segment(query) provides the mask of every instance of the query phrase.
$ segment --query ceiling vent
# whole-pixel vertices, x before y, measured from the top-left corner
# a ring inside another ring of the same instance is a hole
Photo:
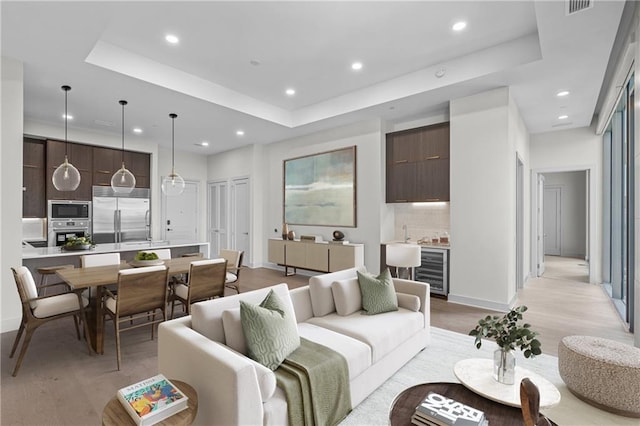
[[[594,0],[566,0],[566,15],[571,15],[575,13],[589,9],[593,7]]]

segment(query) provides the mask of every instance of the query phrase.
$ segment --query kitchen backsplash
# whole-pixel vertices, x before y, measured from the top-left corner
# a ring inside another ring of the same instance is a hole
[[[430,237],[435,233],[450,232],[450,207],[449,203],[425,203],[415,205],[408,203],[402,204],[395,204],[395,215],[394,234],[396,240],[403,240],[404,234],[403,225],[406,225],[410,242],[415,242],[425,237]]]

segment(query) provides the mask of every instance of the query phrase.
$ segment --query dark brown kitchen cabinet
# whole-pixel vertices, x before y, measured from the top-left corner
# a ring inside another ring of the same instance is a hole
[[[22,215],[26,218],[42,218],[46,217],[46,203],[45,180],[46,171],[45,168],[45,141],[25,137],[23,145],[23,210]]]
[[[136,179],[136,187],[141,188],[150,188],[150,154],[130,151],[125,151],[125,165],[134,175]]]
[[[93,147],[93,185],[104,186],[111,186],[111,178],[115,172],[117,170],[121,167],[122,159],[122,154],[121,150],[111,149],[113,148]]]
[[[438,201],[449,201],[449,122],[386,134],[386,203]]]
[[[62,141],[48,140],[46,144],[46,162],[47,166],[46,187],[46,199],[61,200],[80,200],[87,201],[91,200],[92,172],[92,164],[93,152],[91,146],[69,142],[68,144]],[[51,178],[54,171],[64,162],[65,152],[70,163],[77,168],[80,174],[80,184],[75,191],[58,191],[54,186]]]

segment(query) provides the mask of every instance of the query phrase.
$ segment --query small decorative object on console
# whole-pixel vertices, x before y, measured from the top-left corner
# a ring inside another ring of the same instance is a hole
[[[149,426],[157,423],[187,408],[188,397],[185,395],[161,374],[155,376],[124,388],[120,389],[117,394],[118,398],[137,425],[144,426]]]
[[[488,422],[483,411],[477,409],[434,392],[429,392],[425,399],[416,408],[414,415],[412,416],[411,423],[420,426],[440,425],[449,426],[486,426]]]
[[[315,235],[301,235],[300,238],[301,241],[310,242],[320,242],[322,241],[322,237]]]
[[[334,230],[332,235],[333,235],[334,242],[335,241],[341,241],[343,240],[345,236],[344,233],[338,230]]]
[[[282,232],[282,238],[283,240],[287,240],[289,231],[287,223],[283,223]]]
[[[292,230],[288,232],[287,235],[288,240],[294,240],[295,238],[295,232]]]
[[[526,359],[541,354],[541,343],[535,337],[539,334],[530,329],[530,324],[519,325],[518,321],[523,319],[523,314],[528,308],[523,305],[512,309],[503,316],[488,316],[480,320],[475,328],[468,333],[475,338],[475,346],[479,349],[482,343],[482,337],[494,339],[499,347],[494,354],[494,379],[501,383],[508,384],[514,384],[515,368],[515,358],[512,352],[517,346],[522,350]]]

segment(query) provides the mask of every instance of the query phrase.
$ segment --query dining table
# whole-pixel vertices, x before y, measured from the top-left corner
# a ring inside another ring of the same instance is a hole
[[[131,263],[123,262],[115,265],[88,267],[83,267],[56,271],[56,273],[74,292],[82,292],[88,289],[95,289],[94,296],[90,298],[90,304],[91,308],[87,316],[90,344],[97,354],[104,354],[104,321],[102,309],[102,287],[117,284],[119,271],[135,267]],[[197,259],[191,257],[180,257],[162,260],[162,262],[168,269],[168,273],[169,277],[187,273],[189,272],[191,261],[198,260],[203,260],[202,256]],[[158,265],[161,264],[159,260]]]

